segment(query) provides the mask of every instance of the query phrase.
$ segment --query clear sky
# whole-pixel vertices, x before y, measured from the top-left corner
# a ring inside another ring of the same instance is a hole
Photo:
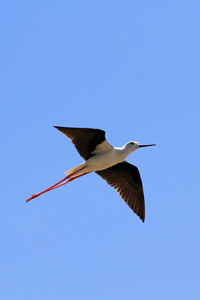
[[[199,181],[200,83],[200,1],[11,1],[1,0],[0,5],[0,32],[1,36],[0,57],[1,70],[0,75],[1,173],[0,230],[0,300],[30,300],[79,300],[123,299],[173,300],[200,299],[200,212]],[[25,204],[25,200],[34,193],[39,192],[63,178],[65,171],[81,163],[82,159],[70,141],[55,129],[53,125],[98,128],[105,130],[108,142],[114,146],[123,146],[127,141],[135,140],[142,144],[157,143],[156,147],[140,149],[130,155],[127,160],[138,167],[143,181],[146,207],[146,219],[144,223],[135,215],[113,189],[95,174],[90,174]]]

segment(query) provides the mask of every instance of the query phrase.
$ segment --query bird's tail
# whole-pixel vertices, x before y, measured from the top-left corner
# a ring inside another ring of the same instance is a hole
[[[85,162],[65,172],[65,174],[69,176],[71,178],[78,176],[83,174],[85,170],[84,169],[86,168],[86,164]],[[82,171],[83,169],[84,171]]]

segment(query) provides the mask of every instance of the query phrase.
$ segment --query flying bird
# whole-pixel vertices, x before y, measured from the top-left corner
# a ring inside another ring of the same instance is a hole
[[[122,147],[113,147],[105,140],[105,131],[98,129],[65,127],[53,126],[71,140],[80,155],[84,159],[83,163],[65,172],[66,177],[42,192],[34,194],[25,201],[27,202],[37,197],[46,192],[50,191],[91,172],[95,172],[107,182],[110,186],[114,187],[119,195],[139,217],[144,223],[145,217],[145,208],[143,187],[139,171],[137,167],[125,161],[126,157],[131,153],[139,148],[153,146],[156,144],[143,145],[139,145],[139,143],[135,141],[128,142]]]

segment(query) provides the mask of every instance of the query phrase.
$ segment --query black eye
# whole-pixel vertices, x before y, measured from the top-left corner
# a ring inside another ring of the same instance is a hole
[[[134,142],[131,142],[131,145],[134,145]]]

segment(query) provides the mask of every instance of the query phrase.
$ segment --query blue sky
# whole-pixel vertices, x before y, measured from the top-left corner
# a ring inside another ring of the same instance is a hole
[[[0,59],[1,107],[0,111],[1,137],[1,218],[0,252],[1,262],[0,298],[6,300],[17,299],[60,299],[113,299],[117,300],[130,299],[139,300],[200,299],[200,245],[199,236],[200,228],[199,173],[200,89],[199,85],[200,69],[200,1],[4,1],[0,2],[0,26],[1,40]],[[140,149],[129,156],[127,160],[139,168],[143,182],[146,208],[146,219],[144,224],[129,208],[111,187],[95,174],[89,174],[61,188],[46,194],[26,204],[25,200],[34,193],[39,192],[62,178],[65,171],[81,163],[81,159],[71,142],[55,129],[53,125],[98,128],[105,130],[107,139],[112,146],[121,146],[134,139],[142,144],[157,143],[156,147]]]

